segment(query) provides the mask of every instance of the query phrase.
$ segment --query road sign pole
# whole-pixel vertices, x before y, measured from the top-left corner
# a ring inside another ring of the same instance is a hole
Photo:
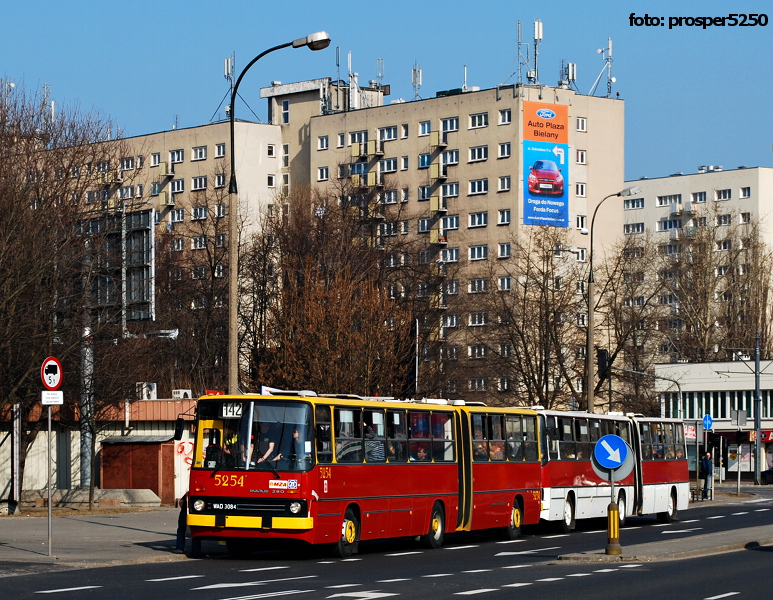
[[[622,555],[622,548],[619,542],[619,525],[620,521],[619,514],[619,508],[616,502],[615,493],[614,477],[615,469],[610,469],[611,502],[608,506],[608,539],[605,551],[606,555]]]
[[[47,409],[48,419],[48,461],[47,471],[48,505],[48,556],[52,557],[52,502],[51,479],[51,440],[52,436],[51,417],[51,405],[48,405]]]

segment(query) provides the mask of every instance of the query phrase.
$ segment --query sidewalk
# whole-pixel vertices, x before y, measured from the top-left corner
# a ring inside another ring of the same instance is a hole
[[[156,509],[139,509],[134,512],[79,515],[53,517],[51,521],[51,556],[48,555],[48,517],[44,510],[39,517],[0,517],[0,577],[52,570],[153,562],[170,562],[187,559],[185,555],[173,554],[179,510],[164,507]],[[648,561],[684,558],[726,552],[756,545],[773,545],[773,524],[762,527],[740,529],[723,533],[693,536],[634,546],[625,546],[625,528],[621,533],[622,556],[606,556],[603,548],[596,552],[561,556],[559,560],[594,561]],[[753,486],[744,486],[740,497],[735,494],[735,485],[717,487],[714,501],[691,503],[690,508],[754,499]],[[212,541],[204,541],[202,547],[203,554],[225,554],[225,548]]]

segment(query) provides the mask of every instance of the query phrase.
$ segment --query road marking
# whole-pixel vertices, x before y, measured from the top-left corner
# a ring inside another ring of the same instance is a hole
[[[204,577],[203,575],[190,575],[186,576],[182,576],[163,578],[153,579],[149,579],[145,582],[157,582],[174,581],[188,579]]]
[[[462,573],[475,573],[490,572],[494,570],[492,569],[478,569],[474,570],[470,570],[462,571]]]
[[[512,588],[523,587],[528,586],[533,584],[530,582],[523,582],[525,583],[520,583],[508,584],[501,586],[504,587],[514,587]]]
[[[268,567],[249,569],[244,569],[238,571],[240,572],[256,572],[274,570],[286,569],[290,567],[288,566],[275,566],[273,567]]]
[[[348,592],[350,593],[333,594],[335,595],[328,596],[328,598],[342,598],[346,597],[350,598],[365,599],[380,598],[394,596],[399,594],[387,593],[373,590],[375,591]],[[230,599],[233,600],[242,600],[240,599]]]
[[[620,568],[635,568],[643,566],[640,564],[623,564],[625,565],[621,565]]]
[[[587,531],[582,533],[590,534],[594,534],[605,533],[607,532],[607,529],[602,529],[604,530]]]
[[[327,586],[324,587],[327,589],[340,589],[352,587],[358,587],[363,585],[364,584],[356,583],[351,583],[349,584],[342,584]]]
[[[660,532],[664,535],[671,534],[692,533],[693,532],[702,530],[704,528],[698,527],[694,528],[690,528],[679,530],[671,530]]]
[[[770,508],[764,508],[760,509],[755,509],[755,512],[765,512],[771,510]]]
[[[310,593],[317,590],[286,590],[284,591],[270,592],[232,598],[227,598],[222,600],[261,600],[261,599],[298,594]]]
[[[737,516],[749,514],[749,512],[747,511],[742,512],[732,513],[732,516]]]
[[[567,537],[571,534],[554,534],[556,535],[544,536],[543,535],[543,539],[553,539],[558,538]]]
[[[426,578],[437,578],[442,577],[453,576],[453,574],[451,573],[437,573],[439,574],[434,574],[424,575],[421,577]]]
[[[394,557],[404,556],[418,554],[422,554],[422,552],[420,551],[408,551],[406,552],[405,552],[385,554],[385,556]]]
[[[591,573],[575,573],[573,574],[568,574],[567,577],[580,577],[589,576],[593,574]]]
[[[504,544],[519,543],[527,541],[523,539],[517,539],[513,540],[507,540],[494,542],[497,544]]]
[[[625,528],[627,532],[628,531],[633,530],[640,529],[643,527],[641,526],[627,526],[627,524]]]
[[[288,578],[284,578],[249,582],[233,583],[228,583],[214,584],[196,588],[192,588],[192,590],[199,590],[242,587],[266,585],[268,584],[282,582],[293,581],[312,578],[316,578],[319,576],[313,575],[306,575],[308,576],[303,576]]]
[[[342,559],[341,562],[355,562],[363,560],[364,559],[356,558],[348,558],[346,559]]]
[[[516,565],[508,565],[501,568],[508,569],[515,569],[531,567],[533,565],[527,564],[520,564]]]
[[[700,521],[697,519],[691,519],[693,520],[688,520],[680,521],[681,524],[686,524],[698,522]]]
[[[552,550],[556,550],[561,548],[559,547],[547,547],[549,548],[536,549],[517,552],[501,552],[494,555],[498,557],[503,556],[514,556],[528,554],[532,554]]]
[[[472,595],[491,592],[496,591],[498,591],[498,589],[485,588],[481,589],[471,590],[468,591],[456,593],[453,595]]]
[[[101,588],[103,586],[81,586],[83,587],[65,588],[49,590],[44,590],[36,591],[35,593],[45,594],[65,592],[69,592],[76,591]]]
[[[378,583],[388,583],[397,582],[410,581],[410,578],[396,578],[394,579],[379,580],[375,582]]]
[[[614,568],[616,569],[604,568],[606,569],[600,569],[593,571],[596,573],[606,573],[615,572],[619,569]]]
[[[477,545],[467,545],[463,546],[444,546],[444,549],[450,550],[467,549],[475,548],[480,547]]]
[[[741,592],[729,592],[727,593],[715,596],[705,598],[704,600],[717,600],[721,598],[724,598],[736,595],[737,595]]]
[[[707,520],[711,520],[725,518],[725,515],[716,515],[708,517],[707,516]]]
[[[549,578],[537,579],[536,582],[549,582],[560,581],[564,579],[564,577],[553,577]]]

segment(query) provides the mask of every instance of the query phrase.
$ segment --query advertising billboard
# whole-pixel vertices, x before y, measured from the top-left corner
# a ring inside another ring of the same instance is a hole
[[[538,102],[524,101],[523,122],[523,181],[524,198],[523,221],[525,225],[537,225],[563,227],[569,227],[569,205],[568,201],[569,179],[568,106]]]

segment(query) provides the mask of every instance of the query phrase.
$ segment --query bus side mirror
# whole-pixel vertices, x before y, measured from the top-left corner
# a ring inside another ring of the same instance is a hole
[[[182,439],[182,435],[185,427],[185,421],[181,418],[177,418],[175,424],[174,440],[179,441]]]

